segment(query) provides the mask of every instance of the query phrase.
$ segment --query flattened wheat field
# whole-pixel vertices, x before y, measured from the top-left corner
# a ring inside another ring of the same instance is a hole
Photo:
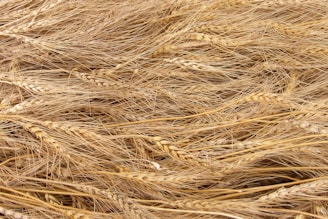
[[[328,0],[92,0],[0,0],[0,219],[235,219],[326,219],[328,215]]]

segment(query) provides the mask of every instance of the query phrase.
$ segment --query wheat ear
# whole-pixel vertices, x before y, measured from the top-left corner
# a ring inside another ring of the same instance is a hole
[[[47,44],[49,43],[43,42],[35,38],[30,37],[18,34],[12,33],[10,33],[6,31],[0,31],[0,36],[4,36],[12,38],[25,43],[28,44],[32,45],[34,47],[41,48],[50,47],[52,46]]]
[[[70,219],[91,219],[91,218],[82,213],[79,213],[73,210],[66,210],[68,211],[63,211],[64,215]]]
[[[89,217],[82,213],[79,213],[73,210],[59,210],[58,212],[62,213],[63,214],[70,219],[90,219]],[[45,200],[51,204],[54,205],[60,206],[62,205],[58,199],[52,195],[46,193],[45,196]]]
[[[108,87],[114,84],[109,83],[109,81],[104,79],[95,77],[97,75],[91,75],[83,72],[79,72],[77,68],[73,68],[71,71],[72,75],[73,75],[85,82],[93,84],[97,86],[104,87]]]
[[[328,48],[322,47],[309,47],[303,50],[301,50],[302,53],[317,57],[323,58],[327,59],[328,55]]]
[[[186,151],[173,145],[172,144],[172,143],[159,137],[156,137],[152,138],[153,142],[163,151],[168,155],[175,159],[179,160],[183,160],[188,162],[189,163],[195,164],[199,166],[207,166],[208,164],[209,163],[204,160],[196,158]]]
[[[8,82],[8,83],[16,86],[28,91],[35,93],[44,93],[50,90],[49,88],[44,87],[32,84],[32,83],[25,81],[11,81],[13,82]]]
[[[295,216],[294,219],[305,219],[305,216],[303,214],[299,214]]]
[[[281,33],[285,35],[291,36],[306,37],[317,34],[319,33],[315,33],[315,32],[300,28],[296,28],[290,25],[280,24],[282,23],[273,22],[275,23],[270,24],[274,29]]]
[[[175,174],[175,175],[170,174],[166,175],[157,174],[153,172],[140,172],[142,171],[136,172],[130,172],[122,171],[118,173],[108,173],[109,175],[113,175],[128,179],[151,183],[155,182],[160,183],[180,183],[187,182],[193,179],[194,177],[195,176],[187,175],[179,175]]]
[[[235,29],[230,25],[219,25],[221,26],[210,24],[205,24],[194,28],[193,30],[196,32],[201,33],[205,32],[206,33],[216,33],[214,34],[223,33],[228,33]]]
[[[87,210],[87,206],[80,200],[80,197],[77,197],[73,195],[71,196],[72,202],[72,207],[75,208],[80,209]]]
[[[31,123],[24,123],[23,126],[23,128],[35,136],[41,141],[52,147],[57,151],[63,156],[67,158],[71,158],[70,157],[66,152],[66,150],[54,139],[45,132],[40,128]]]
[[[51,204],[61,205],[60,201],[55,197],[53,195],[49,194],[46,193],[45,196],[45,200]]]
[[[294,126],[305,130],[313,133],[322,134],[328,134],[328,129],[326,129],[317,125],[311,124],[310,122],[306,121],[288,120],[287,120],[284,122],[292,124]]]
[[[75,126],[61,123],[57,122],[49,121],[34,121],[37,123],[50,129],[63,132],[68,134],[72,134],[72,133],[76,135],[81,136],[87,139],[101,139],[101,136],[100,136],[94,132],[83,128],[78,128]]]
[[[172,63],[177,65],[185,69],[187,69],[199,71],[214,72],[218,72],[216,71],[220,70],[214,67],[209,65],[205,65],[194,61],[186,60],[178,58],[175,58],[171,59],[164,59],[165,62]]]
[[[198,200],[191,200],[185,199],[187,200],[182,200],[172,201],[168,202],[168,204],[174,207],[176,207],[184,209],[192,209],[209,210],[219,210],[219,209],[214,207],[216,206],[212,204],[214,203],[210,201]],[[222,210],[221,208],[220,210]]]
[[[226,47],[233,47],[246,45],[251,43],[254,42],[249,40],[239,41],[231,39],[227,39],[213,35],[201,33],[192,33],[186,35],[186,39],[190,39],[198,41],[205,42],[210,44],[219,45]]]
[[[272,203],[280,203],[284,202],[293,201],[293,199],[303,197],[307,197],[313,195],[320,195],[327,191],[328,187],[328,179],[320,179],[314,181],[297,185],[293,186],[289,188],[281,188],[269,194],[262,196],[256,200],[256,202],[265,203],[269,202]]]
[[[44,102],[45,101],[34,98],[30,98],[26,100],[25,100],[22,102],[17,104],[11,108],[8,109],[3,112],[8,113],[18,113],[18,112],[30,107],[32,107],[36,105],[40,104]]]
[[[175,51],[178,47],[174,45],[169,45],[171,44],[162,46],[156,50],[152,53],[152,57],[156,57],[164,54],[170,54]]]
[[[99,195],[105,197],[112,201],[123,210],[126,214],[132,218],[141,219],[156,219],[157,217],[144,209],[142,209],[140,205],[136,203],[130,198],[128,197],[124,194],[115,192],[115,193],[111,192],[108,190],[103,190],[90,186],[78,184],[76,184],[72,186],[79,190],[88,193],[86,194]]]
[[[21,213],[8,209],[4,208],[5,207],[0,206],[0,213],[4,215],[4,216],[11,217],[15,219],[34,219],[30,217]]]
[[[255,3],[261,3],[261,5],[271,7],[280,7],[289,5],[298,6],[303,4],[305,5],[315,2],[311,0],[272,0],[268,1],[264,0],[249,0]]]
[[[219,8],[224,7],[222,8],[231,7],[240,7],[248,4],[252,1],[248,0],[220,0],[216,1],[213,5],[210,5],[211,8]]]
[[[32,11],[28,14],[28,17],[32,17],[32,19],[30,19],[30,22],[21,24],[21,23],[17,26],[14,25],[6,29],[4,32],[8,33],[12,33],[27,32],[37,28],[45,27],[45,26],[53,24],[57,22],[57,20],[49,19],[49,20],[54,22],[50,22],[48,21],[43,19],[39,22],[36,22],[35,19],[38,15],[44,12],[50,13],[47,11],[54,7],[58,5],[59,3],[63,1],[64,0],[57,0],[53,3],[48,4],[44,4],[44,6],[39,8],[39,9]]]
[[[295,104],[283,98],[278,94],[272,93],[255,93],[245,97],[245,100],[248,102],[256,102],[269,103],[273,103],[280,106],[283,106],[291,108],[291,109],[296,108]]]

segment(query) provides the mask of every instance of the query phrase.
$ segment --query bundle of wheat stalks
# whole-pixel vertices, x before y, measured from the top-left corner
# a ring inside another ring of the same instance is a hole
[[[67,218],[74,219],[134,218],[138,219],[169,218],[328,218],[328,1],[320,0],[125,0],[70,1],[66,0],[1,0],[0,5],[0,194],[0,218],[21,219]]]

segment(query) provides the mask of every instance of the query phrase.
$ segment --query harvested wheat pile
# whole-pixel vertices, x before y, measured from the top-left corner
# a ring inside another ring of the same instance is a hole
[[[48,218],[93,219],[214,218],[328,218],[328,1],[323,0],[124,0],[71,1],[67,0],[1,0],[0,5],[0,117],[0,217],[6,219],[44,219]]]

